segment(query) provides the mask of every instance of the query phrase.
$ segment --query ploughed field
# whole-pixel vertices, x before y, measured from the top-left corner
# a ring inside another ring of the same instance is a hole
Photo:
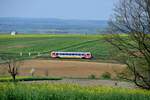
[[[26,35],[18,35],[14,36],[8,35],[0,35],[0,54],[15,55],[16,57],[20,57],[20,52],[22,52],[23,53],[21,58],[27,57],[31,58],[32,56],[32,58],[38,55],[39,53],[40,57],[48,58],[50,57],[49,55],[50,51],[62,51],[79,52],[91,52],[93,55],[95,60],[96,59],[101,59],[105,60],[107,59],[111,59],[111,54],[110,56],[109,51],[113,49],[111,45],[104,41],[103,36],[104,35],[80,35],[66,34],[60,35],[62,34],[57,35],[47,34],[30,34]],[[31,56],[29,57],[29,51],[31,54]]]
[[[107,72],[109,72],[111,74],[112,78],[117,76],[115,75],[125,69],[125,65],[120,64],[104,63],[90,62],[72,61],[53,60],[24,60],[20,68],[19,69],[19,75],[24,76],[30,76],[31,74],[31,72],[34,68],[34,75],[37,76],[44,76],[59,77],[76,78],[87,78],[91,75],[95,75],[98,78],[100,78],[101,75]],[[3,65],[0,65],[0,69],[4,71],[2,72],[0,73],[7,74],[7,66],[5,67],[4,68],[5,64],[1,64]]]

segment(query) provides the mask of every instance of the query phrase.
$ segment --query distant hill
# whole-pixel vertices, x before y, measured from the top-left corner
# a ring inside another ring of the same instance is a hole
[[[15,31],[21,33],[69,33],[67,34],[72,33],[88,34],[103,33],[104,33],[107,26],[107,21],[105,20],[66,20],[62,19],[46,18],[13,18],[0,18],[0,33],[10,33],[11,31]]]

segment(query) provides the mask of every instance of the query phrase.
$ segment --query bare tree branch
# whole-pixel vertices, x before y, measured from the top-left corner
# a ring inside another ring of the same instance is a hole
[[[118,6],[116,6],[114,15],[112,19],[110,20],[109,25],[109,29],[111,33],[114,33],[112,35],[106,38],[107,43],[108,42],[117,48],[123,53],[126,54],[126,58],[130,58],[130,60],[128,59],[126,59],[129,70],[131,71],[134,78],[133,77],[133,82],[138,86],[145,89],[149,89],[150,91],[150,0],[120,0]],[[126,35],[127,36],[123,36],[120,34],[117,33],[125,33]]]

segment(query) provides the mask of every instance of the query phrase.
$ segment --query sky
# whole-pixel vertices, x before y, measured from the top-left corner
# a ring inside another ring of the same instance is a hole
[[[33,18],[53,18],[68,19],[72,19],[89,20],[106,20],[110,18],[110,17],[113,12],[114,4],[116,4],[117,0],[0,0],[0,17],[14,17]]]

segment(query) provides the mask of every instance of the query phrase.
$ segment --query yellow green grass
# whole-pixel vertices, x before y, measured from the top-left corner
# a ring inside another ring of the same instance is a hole
[[[78,85],[68,84],[58,84],[40,83],[13,83],[4,83],[6,84],[1,83],[0,86],[0,99],[3,100],[150,100],[150,91],[143,90],[139,89],[127,89],[119,88],[105,87],[99,86],[87,87],[83,87]]]
[[[90,34],[92,35],[88,34],[89,35],[82,34],[84,35],[80,34],[22,34],[13,36],[9,34],[1,34],[0,37],[0,39],[7,38],[45,38],[50,37],[48,38],[53,37],[74,37],[87,38],[87,37],[90,38],[100,38],[105,36],[103,35],[101,35],[95,34],[94,35]]]

